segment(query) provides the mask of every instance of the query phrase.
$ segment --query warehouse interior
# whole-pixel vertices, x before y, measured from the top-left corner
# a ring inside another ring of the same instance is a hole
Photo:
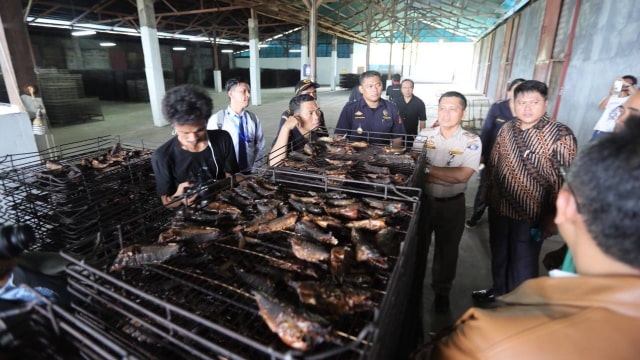
[[[5,87],[0,100],[28,110],[33,104],[23,87],[36,83],[47,111],[44,136],[31,133],[33,115],[16,128],[14,120],[0,122],[0,151],[2,171],[20,169],[12,160],[32,162],[34,152],[57,147],[86,149],[88,143],[117,141],[125,146],[154,149],[171,137],[171,130],[159,112],[159,99],[170,87],[188,82],[205,87],[213,99],[215,111],[228,105],[227,95],[221,88],[226,79],[237,76],[247,79],[253,87],[251,109],[263,123],[267,147],[275,138],[280,114],[287,106],[299,78],[310,78],[320,83],[317,100],[330,128],[334,126],[351,90],[340,81],[347,75],[370,69],[416,79],[415,94],[426,102],[428,120],[436,119],[438,95],[451,89],[463,92],[471,102],[463,126],[478,133],[490,104],[504,97],[508,81],[515,78],[536,79],[549,84],[549,115],[571,127],[581,145],[586,143],[601,112],[597,106],[615,78],[623,74],[639,74],[640,9],[633,0],[606,2],[591,0],[492,0],[288,1],[153,1],[3,0],[0,15],[4,30],[2,73]],[[236,351],[235,336],[195,311],[185,311],[175,299],[165,300],[173,306],[161,309],[171,316],[132,312],[124,333],[134,333],[135,340],[103,341],[118,330],[104,328],[91,306],[57,311],[54,322],[86,331],[82,353],[89,358],[102,358],[110,351],[127,353],[137,340],[144,349],[174,330],[183,343],[167,345],[167,358],[184,350],[193,358],[281,358],[306,356],[271,339],[240,342],[249,352]],[[424,286],[423,328],[434,333],[452,324],[472,304],[471,291],[487,287],[491,282],[487,218],[473,229],[465,229],[461,243],[457,276],[451,293],[451,312],[438,315],[431,307],[432,292],[427,281]],[[404,359],[413,349],[402,344],[411,340],[389,336],[389,325],[378,330],[391,341],[375,343],[367,332],[345,336],[335,348],[324,343],[307,355],[323,358],[386,358],[390,351]],[[111,283],[110,273],[79,266],[66,271],[76,285],[75,295],[90,303],[92,296],[105,290],[86,285],[95,280],[99,286],[122,286],[121,293],[144,304],[145,295],[128,288],[130,284]],[[446,81],[432,76],[455,56],[437,45],[468,46],[469,59],[458,60],[465,71],[446,70]],[[474,174],[466,191],[467,212],[471,211],[478,181]],[[155,58],[150,64],[143,46],[154,41],[145,28],[157,33]],[[9,201],[0,202],[4,222],[18,222]],[[545,241],[541,257],[562,245],[562,238],[556,235]],[[102,303],[104,298],[96,295],[92,306],[118,309],[117,301]],[[211,340],[198,332],[211,330],[225,332],[224,340]],[[95,30],[97,34],[86,37],[71,37],[73,30]],[[160,334],[151,335],[135,322],[146,322]],[[180,332],[197,321],[200,327],[191,335]],[[106,48],[96,45],[106,41],[117,44]],[[405,326],[391,315],[393,326]],[[11,59],[13,76],[8,70],[6,59]],[[142,205],[139,213],[155,212]],[[383,308],[385,316],[397,309]],[[138,348],[140,357],[151,356]],[[3,192],[11,188],[4,179]],[[57,78],[49,87],[46,78]],[[252,66],[258,58],[260,69]],[[155,80],[148,69],[156,70]],[[541,263],[541,276],[547,275]]]

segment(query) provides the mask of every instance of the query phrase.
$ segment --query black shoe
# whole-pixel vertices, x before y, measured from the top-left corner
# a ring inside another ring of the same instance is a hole
[[[435,312],[440,314],[445,313],[447,313],[450,309],[450,305],[449,296],[447,295],[436,294],[433,303]]]
[[[473,228],[478,224],[478,220],[477,220],[472,217],[472,218],[469,219],[465,221],[465,227],[468,228]]]
[[[474,300],[481,303],[486,303],[495,301],[495,294],[493,289],[485,289],[481,290],[473,291],[471,295],[473,299]]]

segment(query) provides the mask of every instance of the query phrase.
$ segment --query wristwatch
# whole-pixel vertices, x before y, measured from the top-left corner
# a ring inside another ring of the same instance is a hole
[[[424,173],[424,174],[429,175],[430,173],[430,164],[425,164]]]

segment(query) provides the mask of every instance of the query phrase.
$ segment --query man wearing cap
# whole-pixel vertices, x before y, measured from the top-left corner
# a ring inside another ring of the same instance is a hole
[[[394,74],[392,77],[392,84],[387,87],[385,92],[387,99],[397,105],[399,104],[403,97],[401,86],[401,74]]]
[[[321,86],[319,84],[308,79],[301,79],[296,85],[294,89],[295,96],[306,94],[310,95],[317,100],[317,93],[316,89]],[[319,136],[328,136],[323,112],[319,108],[319,121],[318,134],[323,133],[323,134]],[[279,134],[283,124],[293,115],[288,107],[281,115],[280,123],[276,134]],[[277,139],[274,139],[272,146],[273,147]]]
[[[360,77],[360,84],[359,89],[363,96],[356,101],[348,103],[343,107],[336,126],[335,134],[348,136],[351,141],[365,141],[377,145],[391,145],[397,148],[402,148],[405,134],[405,128],[396,106],[391,102],[381,98],[383,87],[380,73],[376,71],[366,71]]]

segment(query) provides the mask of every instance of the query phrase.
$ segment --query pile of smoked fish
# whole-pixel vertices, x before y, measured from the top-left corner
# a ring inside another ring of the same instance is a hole
[[[388,288],[389,278],[399,257],[401,242],[405,240],[416,205],[415,200],[388,198],[345,191],[315,192],[292,186],[274,185],[261,176],[252,176],[233,187],[216,193],[208,202],[194,207],[183,207],[172,214],[157,237],[133,244],[123,236],[123,245],[114,260],[105,265],[106,272],[145,292],[261,343],[285,351],[296,351],[307,354],[357,341],[359,334],[374,320],[374,311],[379,308]],[[151,334],[141,335],[141,328],[134,331],[142,342],[150,342]],[[127,322],[123,325],[131,330],[132,324]],[[194,329],[199,333],[212,333]]]
[[[412,186],[411,181],[420,153],[403,148],[394,148],[386,146],[375,146],[363,141],[353,142],[348,142],[346,138],[338,136],[339,137],[322,137],[315,141],[306,143],[302,151],[290,151],[285,159],[276,165],[294,170],[315,173],[342,180],[347,179],[385,185]]]
[[[159,205],[154,189],[151,164],[152,151],[133,148],[123,148],[119,142],[98,150],[93,141],[85,144],[75,145],[74,152],[68,156],[42,161],[39,154],[33,155],[33,161],[22,166],[3,169],[0,176],[3,186],[3,198],[12,219],[0,219],[0,221],[29,223],[35,229],[37,241],[32,249],[55,251],[63,249],[78,253],[86,252],[85,239],[88,235],[95,235],[97,229],[120,223],[133,214],[139,213]]]

